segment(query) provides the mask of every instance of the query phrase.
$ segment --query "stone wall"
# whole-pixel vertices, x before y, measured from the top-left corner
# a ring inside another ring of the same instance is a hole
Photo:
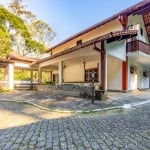
[[[53,93],[54,94],[61,94],[69,96],[73,96],[86,98],[90,98],[91,96],[91,86],[77,85],[69,84],[65,84],[63,85],[37,85],[36,88],[37,90],[42,91],[49,91]]]

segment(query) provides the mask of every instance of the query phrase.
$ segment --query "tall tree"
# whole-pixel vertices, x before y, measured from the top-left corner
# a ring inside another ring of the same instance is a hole
[[[28,25],[28,29],[29,29],[32,35],[33,39],[40,43],[44,44],[46,47],[47,48],[51,46],[51,42],[54,38],[56,35],[52,30],[50,26],[45,22],[41,20],[34,20],[31,22],[32,23]]]
[[[6,58],[4,57],[8,56],[6,55],[10,53],[12,49],[11,48],[12,43],[11,38],[7,29],[5,25],[4,26],[4,21],[2,18],[0,21],[0,57]]]
[[[27,26],[27,27],[30,32],[32,38],[36,41],[41,44],[45,44],[43,45],[47,48],[50,47],[51,42],[56,35],[48,24],[41,20],[38,20],[36,16],[30,11],[28,11],[27,12],[26,7],[27,6],[23,5],[24,0],[12,0],[12,1],[9,5],[10,10],[18,16],[22,18]],[[18,45],[20,45],[22,44],[18,42]],[[37,51],[36,51],[37,53],[39,52]],[[18,36],[17,34],[16,37]]]
[[[3,51],[4,51],[8,48],[7,52],[12,50],[11,40],[14,44],[15,43],[14,40],[15,37],[14,34],[19,33],[23,39],[25,47],[26,47],[26,53],[29,53],[39,51],[43,51],[45,49],[44,45],[37,42],[31,38],[31,34],[29,33],[28,29],[25,24],[23,20],[20,18],[16,16],[12,13],[8,11],[8,10],[1,6],[0,7],[0,20],[1,18],[0,25],[0,30],[2,39],[0,39],[3,44]],[[7,43],[3,42],[3,39],[6,38]],[[2,52],[1,50],[1,54],[2,56]],[[1,46],[2,48],[2,45]]]

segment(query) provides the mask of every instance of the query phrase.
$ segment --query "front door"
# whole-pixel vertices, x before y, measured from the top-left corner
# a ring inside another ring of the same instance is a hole
[[[135,66],[130,66],[130,73],[129,86],[129,90],[136,90],[138,86],[138,68]]]

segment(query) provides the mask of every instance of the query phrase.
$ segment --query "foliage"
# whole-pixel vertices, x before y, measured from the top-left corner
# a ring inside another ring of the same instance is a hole
[[[6,43],[5,45],[4,43],[4,50],[2,51],[6,51],[5,50],[8,45],[9,52],[10,50],[11,40],[14,40],[12,39],[11,39],[9,34],[8,34],[10,29],[12,28],[14,29],[21,34],[22,37],[24,37],[25,44],[26,48],[27,46],[26,51],[32,52],[31,51],[37,52],[35,51],[43,51],[45,48],[43,44],[39,44],[39,43],[33,40],[32,39],[31,35],[28,30],[23,20],[20,18],[16,16],[12,13],[5,9],[4,7],[0,6],[0,17],[2,21],[1,22],[1,33],[3,33],[2,35],[7,38]],[[7,28],[7,23],[9,23],[9,25],[10,25],[8,29]]]
[[[42,74],[42,83],[48,83],[50,80],[50,71],[43,71]]]
[[[56,35],[52,30],[50,26],[48,24],[41,20],[33,20],[28,26],[29,29],[32,34],[33,39],[40,43],[42,43],[47,47],[51,46],[50,45],[50,40],[51,42]]]
[[[4,70],[3,68],[0,68],[0,80],[4,80],[5,77]]]
[[[5,58],[11,51],[12,50],[11,47],[12,43],[11,38],[6,28],[4,27],[2,23],[0,23],[0,46],[1,44],[0,49],[0,56],[1,58]]]
[[[25,23],[27,27],[30,32],[32,39],[34,39],[37,43],[38,41],[39,45],[43,45],[48,48],[50,46],[50,42],[52,41],[55,36],[55,34],[52,30],[50,26],[48,24],[41,20],[38,20],[36,16],[30,11],[27,11],[24,5],[23,4],[24,0],[12,0],[12,1],[9,5],[10,11],[11,11],[22,19]],[[38,52],[42,52],[43,48],[42,47],[41,51],[39,50],[41,49],[37,49],[33,51],[37,53],[38,53]],[[35,44],[33,43],[32,43],[33,45]],[[30,50],[31,52],[31,49]]]
[[[22,80],[27,81],[31,80],[30,75],[30,71],[28,70],[23,70],[17,69],[15,70],[14,79],[17,80]]]

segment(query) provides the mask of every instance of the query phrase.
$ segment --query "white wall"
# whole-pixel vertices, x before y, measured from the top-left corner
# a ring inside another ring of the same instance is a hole
[[[117,58],[122,60],[125,61],[126,59],[126,41],[124,40],[120,40],[122,41],[117,41],[109,43],[107,44],[106,42],[106,52],[111,55],[117,57]]]
[[[108,83],[108,89],[111,90],[122,90],[122,61],[114,57],[110,57],[109,55],[108,60],[108,77],[107,75]]]
[[[130,24],[134,25],[134,29],[138,30],[138,37],[137,38],[142,41],[146,43],[150,43],[149,42],[147,35],[147,34],[144,23],[143,18],[141,15],[136,15],[132,16],[129,16],[128,21],[128,25],[132,25]],[[144,29],[143,30],[143,37],[140,33],[140,28]]]
[[[73,63],[75,64],[71,63],[71,64],[68,63],[63,70],[63,76],[64,82],[84,82],[84,67],[82,62],[77,62],[79,63]],[[87,61],[85,67],[85,69],[96,68],[97,66],[97,62],[98,64],[99,60],[97,61]]]
[[[70,64],[66,65],[66,66],[63,71],[63,76],[64,82],[83,82],[84,80],[84,70],[82,62],[81,64],[72,64],[68,65]]]
[[[129,67],[128,76],[129,77],[128,80],[129,84],[127,85],[129,85],[128,90],[134,90],[140,88],[138,89],[142,89],[149,88],[149,77],[144,77],[143,75],[143,71],[145,70],[149,71],[149,69],[144,67],[144,66],[141,65],[137,63],[130,59],[129,60],[129,65],[128,69]],[[130,71],[130,66],[134,66],[136,69],[133,75],[132,73],[131,75]]]

